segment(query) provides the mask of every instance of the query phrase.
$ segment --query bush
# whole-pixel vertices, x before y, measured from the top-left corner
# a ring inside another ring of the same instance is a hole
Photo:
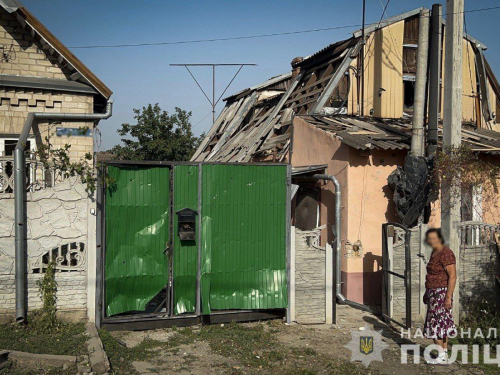
[[[470,337],[458,337],[458,342],[462,344],[472,345],[476,344],[482,346],[489,344],[492,350],[496,350],[496,345],[500,345],[500,339],[497,332],[497,337],[487,337],[490,328],[494,328],[500,331],[500,311],[499,311],[485,301],[478,303],[472,303],[470,307],[469,306],[467,312],[460,322],[460,328],[466,332],[471,331]],[[474,335],[478,329],[482,332],[482,335]]]

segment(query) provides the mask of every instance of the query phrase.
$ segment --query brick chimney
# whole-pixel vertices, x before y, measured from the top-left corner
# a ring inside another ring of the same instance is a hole
[[[302,57],[296,57],[291,61],[292,71],[292,80],[299,74],[301,69],[300,66],[301,62],[305,59]]]

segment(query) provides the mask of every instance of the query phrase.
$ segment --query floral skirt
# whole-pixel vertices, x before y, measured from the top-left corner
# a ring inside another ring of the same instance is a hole
[[[449,336],[456,337],[457,333],[456,327],[452,315],[452,311],[444,307],[444,304],[447,288],[426,289],[427,301],[427,313],[424,328],[424,334],[426,338],[433,339],[442,339]]]

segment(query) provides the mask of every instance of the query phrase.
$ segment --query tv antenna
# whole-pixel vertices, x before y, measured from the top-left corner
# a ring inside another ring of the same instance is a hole
[[[170,66],[181,66],[185,67],[193,79],[208,101],[212,107],[212,114],[213,124],[215,124],[215,108],[229,87],[240,72],[244,66],[255,66],[258,64],[238,63],[219,64],[207,63],[195,63],[191,64],[170,64]],[[239,66],[239,68],[228,84],[225,88],[222,93],[216,101],[215,96],[215,91],[216,67],[226,67],[229,66]],[[190,67],[212,67],[212,98],[211,100],[205,91],[197,80],[194,75],[190,69]]]

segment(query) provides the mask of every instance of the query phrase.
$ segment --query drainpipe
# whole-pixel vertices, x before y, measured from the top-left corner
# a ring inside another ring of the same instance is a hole
[[[330,181],[334,184],[335,188],[335,231],[336,267],[335,271],[336,277],[336,297],[340,303],[347,304],[362,310],[370,312],[377,315],[380,315],[380,311],[374,310],[364,305],[347,299],[341,292],[341,262],[342,258],[341,253],[341,216],[340,212],[341,202],[341,188],[336,176],[325,174],[316,174],[311,176],[295,177],[298,179],[312,179]]]
[[[25,122],[20,136],[14,151],[14,187],[15,209],[15,279],[16,301],[16,322],[23,323],[26,319],[26,284],[27,266],[26,262],[27,246],[27,231],[26,196],[26,171],[25,148],[30,131],[37,120],[58,121],[93,121],[97,122],[102,119],[108,119],[112,114],[112,100],[108,100],[106,110],[106,112],[101,114],[97,113],[77,114],[67,113],[41,113],[39,112],[29,113]]]

